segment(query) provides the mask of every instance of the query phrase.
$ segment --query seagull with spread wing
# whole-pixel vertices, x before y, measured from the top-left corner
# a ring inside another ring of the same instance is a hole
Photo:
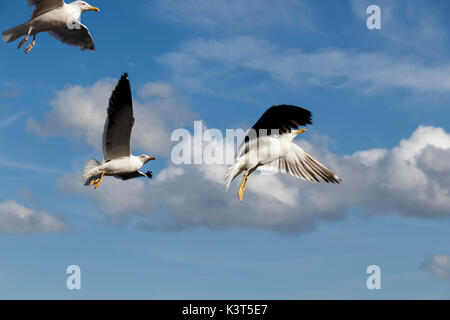
[[[243,197],[248,177],[257,169],[264,171],[283,172],[307,181],[319,183],[318,177],[328,183],[340,183],[341,179],[323,165],[316,160],[297,145],[293,141],[297,135],[306,131],[304,128],[298,129],[299,126],[305,126],[308,124],[312,124],[311,120],[312,116],[310,111],[296,106],[286,105],[281,105],[270,107],[249,131],[239,149],[234,163],[229,169],[226,176],[225,185],[225,189],[228,190],[233,180],[243,172],[244,172],[243,178],[238,191],[238,196],[241,202]]]
[[[35,6],[31,19],[25,23],[3,32],[2,37],[3,41],[8,43],[14,41],[23,35],[25,37],[19,44],[19,49],[26,43],[32,34],[33,40],[31,44],[27,46],[25,52],[28,53],[32,50],[36,43],[36,34],[43,32],[47,32],[54,37],[66,44],[79,47],[83,50],[88,50],[95,51],[95,46],[91,35],[87,27],[82,24],[79,20],[83,12],[90,11],[101,11],[96,7],[94,7],[84,1],[77,1],[67,4],[62,0],[28,0],[28,6]]]
[[[146,163],[157,158],[146,155],[135,156],[131,154],[130,147],[130,141],[131,133],[134,122],[132,100],[131,90],[128,75],[125,73],[121,78],[111,96],[109,102],[109,106],[107,110],[107,118],[104,129],[103,138],[103,145],[104,161],[100,162],[94,159],[90,159],[86,165],[83,172],[83,183],[87,186],[94,186],[96,190],[101,183],[104,176],[113,176],[122,180],[127,180],[140,177],[152,178],[152,173],[148,171],[145,173],[139,171]]]

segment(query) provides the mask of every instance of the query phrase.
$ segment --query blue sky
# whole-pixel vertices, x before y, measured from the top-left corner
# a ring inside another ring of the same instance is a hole
[[[331,1],[220,0],[100,1],[90,3],[101,8],[101,13],[84,13],[82,21],[92,32],[97,49],[94,54],[63,45],[46,34],[38,36],[36,48],[28,55],[16,49],[17,43],[1,44],[0,61],[0,177],[0,298],[138,298],[170,298],[369,299],[450,299],[450,237],[450,166],[446,160],[450,155],[450,45],[447,1]],[[222,190],[222,166],[174,166],[170,160],[170,133],[177,128],[193,129],[193,120],[202,120],[208,128],[247,128],[271,105],[285,103],[303,106],[313,111],[313,125],[298,143],[344,179],[340,186],[313,185],[285,176],[251,176],[244,204],[238,203],[236,183],[227,194]],[[126,182],[106,178],[98,191],[83,188],[79,172],[90,157],[101,159],[100,142],[108,96],[121,73],[129,72],[135,100],[136,122],[132,141],[135,154],[146,153],[159,157],[147,167],[153,171],[155,179]],[[14,1],[0,13],[2,31],[26,20],[31,12],[24,1]],[[82,291],[66,290],[66,268],[73,263],[82,269]],[[365,9],[371,4],[379,4],[382,14],[382,30],[367,30]],[[382,269],[382,289],[371,291],[366,288],[366,267],[376,264]]]

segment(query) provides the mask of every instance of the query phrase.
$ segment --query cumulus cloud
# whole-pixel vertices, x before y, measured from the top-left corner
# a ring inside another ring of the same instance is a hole
[[[138,219],[140,227],[150,230],[169,231],[176,231],[198,227],[205,227],[213,229],[242,228],[251,228],[271,230],[282,232],[293,232],[310,230],[315,223],[308,212],[299,212],[292,205],[298,195],[298,189],[285,193],[287,187],[276,177],[264,177],[256,175],[250,179],[246,196],[246,200],[242,205],[234,192],[224,193],[222,181],[225,171],[223,167],[213,166],[201,167],[197,165],[181,167],[170,166],[158,174],[153,181],[135,180],[124,183],[114,179],[110,179],[101,186],[95,193],[80,185],[78,174],[67,176],[56,182],[61,185],[65,181],[71,181],[70,190],[74,192],[85,194],[98,202],[100,209],[114,220],[121,223],[131,218]],[[272,183],[272,188],[267,188],[267,183]]]
[[[238,36],[220,40],[214,39],[195,39],[184,43],[179,50],[159,56],[158,61],[170,68],[173,72],[175,80],[193,90],[204,90],[210,87],[217,75],[225,76],[232,73],[237,69],[264,73],[274,81],[293,86],[303,85],[320,86],[327,86],[337,88],[349,87],[366,90],[374,90],[388,88],[401,88],[422,91],[448,91],[450,87],[450,64],[446,63],[442,64],[430,65],[411,57],[402,57],[401,62],[396,58],[383,53],[359,53],[352,50],[346,50],[335,48],[325,48],[307,52],[299,48],[282,48],[272,42],[248,36]]]
[[[0,233],[26,234],[35,233],[51,233],[64,231],[66,228],[65,224],[59,219],[53,215],[47,212],[26,207],[11,200],[0,203]]]
[[[307,142],[300,141],[301,147],[325,164],[343,178],[342,185],[314,184],[281,174],[270,176],[255,174],[250,177],[244,203],[239,203],[236,194],[239,181],[235,181],[228,193],[224,193],[223,182],[225,167],[216,165],[187,165],[175,166],[170,164],[151,181],[138,180],[126,182],[109,179],[94,193],[79,184],[79,174],[61,178],[60,183],[72,182],[69,188],[72,192],[85,194],[97,202],[101,211],[118,221],[123,222],[131,218],[137,219],[141,227],[151,230],[179,230],[196,227],[204,227],[216,229],[231,228],[258,228],[284,233],[294,233],[312,230],[320,219],[343,219],[351,208],[361,208],[374,214],[395,214],[428,218],[450,217],[450,211],[450,167],[440,156],[450,154],[450,135],[441,128],[420,126],[409,138],[401,140],[395,148],[364,150],[345,156],[341,156],[315,148]]]
[[[84,140],[98,152],[101,152],[101,143],[108,102],[116,81],[107,79],[98,81],[94,85],[86,87],[72,86],[58,92],[55,99],[50,102],[52,110],[45,115],[44,119],[28,119],[27,126],[28,130],[40,136],[45,137],[59,135],[65,135],[71,138]],[[171,128],[177,127],[193,117],[193,113],[177,95],[174,88],[164,83],[147,83],[138,91],[143,100],[134,100],[134,114],[136,119],[133,130],[131,141],[133,147],[151,153],[167,155],[171,147],[167,143],[170,139]]]
[[[438,279],[450,279],[450,256],[446,255],[433,255],[432,257],[426,260],[421,264],[420,269],[428,271],[434,277]]]

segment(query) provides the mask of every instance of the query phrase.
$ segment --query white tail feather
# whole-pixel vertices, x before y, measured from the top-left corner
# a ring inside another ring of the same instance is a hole
[[[92,170],[101,165],[101,163],[95,159],[91,158],[87,163],[84,168],[83,173],[83,177],[82,177],[84,185],[85,184],[93,177],[91,176],[93,176],[91,172]]]
[[[227,192],[229,188],[231,184],[231,183],[237,175],[238,176],[243,170],[236,164],[238,163],[236,163],[229,167],[225,177],[225,189]]]

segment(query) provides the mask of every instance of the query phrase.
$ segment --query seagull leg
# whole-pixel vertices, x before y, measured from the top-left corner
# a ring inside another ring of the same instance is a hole
[[[104,176],[106,172],[107,171],[102,171],[100,178],[99,178],[93,183],[96,183],[94,187],[96,189],[98,188],[101,183]]]
[[[36,35],[34,35],[33,38],[33,40],[31,44],[26,48],[25,52],[26,54],[30,52],[34,47],[36,43]]]
[[[25,38],[19,43],[18,48],[19,49],[27,42],[31,33],[32,29],[30,28],[28,31],[28,32]]]
[[[28,35],[19,43],[18,48],[19,49],[28,41],[29,37]]]
[[[243,179],[239,188],[238,192],[238,196],[241,202],[242,202],[243,197],[246,185],[248,178],[248,172],[247,170],[244,174]]]

